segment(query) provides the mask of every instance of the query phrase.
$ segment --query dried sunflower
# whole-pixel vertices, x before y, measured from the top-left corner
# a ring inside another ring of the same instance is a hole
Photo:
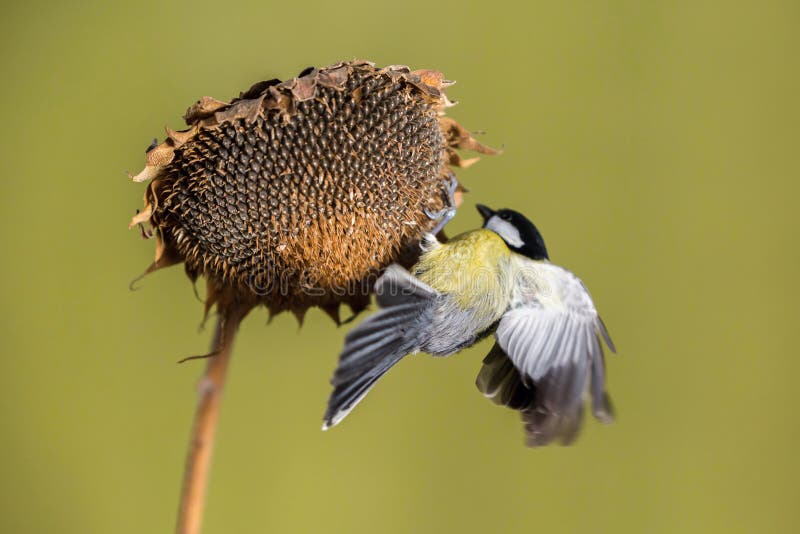
[[[208,285],[208,308],[216,304],[223,308],[235,302],[266,306],[271,315],[289,309],[301,319],[308,307],[319,306],[338,322],[341,302],[357,313],[367,305],[372,281],[378,271],[395,261],[412,262],[421,236],[437,224],[428,214],[443,208],[443,184],[450,174],[449,165],[466,166],[475,160],[462,160],[454,149],[465,148],[488,154],[495,152],[473,140],[472,135],[443,113],[449,102],[442,89],[449,84],[438,71],[412,71],[403,65],[377,68],[364,60],[307,70],[289,81],[272,80],[258,83],[228,104],[206,96],[186,111],[187,130],[169,131],[166,140],[147,149],[147,167],[132,179],[138,181],[150,180],[144,196],[144,209],[133,218],[131,225],[146,223],[152,228],[157,242],[155,260],[144,274],[182,261],[191,280],[204,275]]]
[[[415,261],[423,234],[438,226],[434,214],[447,207],[443,188],[455,182],[449,166],[466,167],[476,159],[461,160],[456,148],[487,154],[496,152],[474,140],[470,133],[443,113],[450,103],[443,91],[449,84],[437,70],[413,71],[403,65],[378,68],[368,61],[350,61],[318,69],[308,68],[289,81],[271,80],[258,83],[228,103],[206,96],[189,108],[184,117],[189,128],[179,131],[167,130],[167,139],[149,146],[145,170],[132,177],[137,183],[149,180],[144,196],[144,209],[132,219],[131,228],[140,224],[144,237],[156,237],[156,257],[144,274],[182,262],[191,281],[203,276],[207,283],[206,313],[215,305],[219,314],[215,337],[203,380],[188,457],[177,530],[184,534],[196,534],[200,529],[205,489],[223,385],[235,333],[242,318],[255,306],[264,305],[271,315],[283,311],[293,311],[300,321],[309,307],[320,306],[338,323],[340,304],[347,304],[355,315],[366,307],[376,275],[393,261],[409,265]]]

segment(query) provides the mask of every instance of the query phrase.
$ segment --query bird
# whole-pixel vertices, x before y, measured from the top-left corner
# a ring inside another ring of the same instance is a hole
[[[538,447],[556,441],[566,446],[574,441],[581,427],[585,395],[591,397],[593,416],[605,424],[613,421],[613,409],[605,384],[605,365],[601,339],[613,353],[617,351],[585,285],[575,274],[551,262],[542,234],[528,218],[513,209],[494,210],[480,203],[476,207],[483,219],[481,228],[462,233],[443,243],[430,233],[425,236],[419,261],[409,270],[397,264],[390,265],[374,285],[379,310],[347,333],[331,383],[333,387],[323,419],[323,431],[340,423],[383,376],[406,355],[422,352],[435,356],[450,356],[494,334],[495,342],[477,375],[476,384],[481,393],[495,403],[520,412],[528,447]]]

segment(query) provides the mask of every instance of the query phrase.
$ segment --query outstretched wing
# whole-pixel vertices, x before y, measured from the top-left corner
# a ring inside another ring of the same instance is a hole
[[[519,389],[520,384],[527,389],[528,404],[523,407],[513,406],[522,412],[529,446],[545,445],[557,437],[563,443],[570,443],[579,430],[583,409],[583,396],[589,384],[595,417],[605,422],[611,422],[612,412],[605,386],[604,358],[599,336],[604,338],[612,351],[614,347],[585,287],[577,277],[568,271],[549,263],[518,259],[519,268],[511,307],[501,319],[496,334],[498,347],[486,362],[505,374],[505,388],[513,388],[514,395],[504,390],[498,392],[500,401],[505,398],[519,400],[525,397]],[[502,354],[506,355],[518,374],[510,373],[508,367],[503,365]],[[491,371],[487,369],[483,374],[485,383]]]

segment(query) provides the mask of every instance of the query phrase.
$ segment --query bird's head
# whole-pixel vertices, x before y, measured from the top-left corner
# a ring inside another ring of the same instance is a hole
[[[549,256],[542,236],[534,224],[519,212],[509,209],[503,209],[496,211],[482,204],[476,204],[477,208],[484,220],[483,228],[490,230],[498,234],[511,250],[534,260],[548,260]]]

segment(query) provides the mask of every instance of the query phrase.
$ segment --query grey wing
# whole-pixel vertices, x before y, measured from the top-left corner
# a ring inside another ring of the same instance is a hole
[[[476,385],[482,393],[496,404],[522,411],[534,405],[536,398],[536,389],[529,383],[524,382],[518,370],[500,346],[496,342],[488,355],[484,358],[482,367],[476,379]]]
[[[507,356],[518,374],[515,379],[528,391],[529,402],[525,407],[512,406],[522,412],[529,446],[544,445],[557,438],[563,443],[570,443],[577,435],[583,414],[583,396],[588,386],[591,393],[594,415],[603,422],[610,422],[613,417],[609,398],[605,390],[605,368],[600,336],[604,338],[613,349],[608,335],[583,284],[571,273],[551,264],[542,264],[536,273],[537,284],[520,284],[515,300],[515,307],[507,312],[500,321],[496,334],[498,351]],[[513,388],[514,394],[500,394],[499,398],[524,398],[518,389],[520,384],[514,382],[515,376],[502,366],[502,359],[495,354],[493,367],[504,370],[506,388]]]

